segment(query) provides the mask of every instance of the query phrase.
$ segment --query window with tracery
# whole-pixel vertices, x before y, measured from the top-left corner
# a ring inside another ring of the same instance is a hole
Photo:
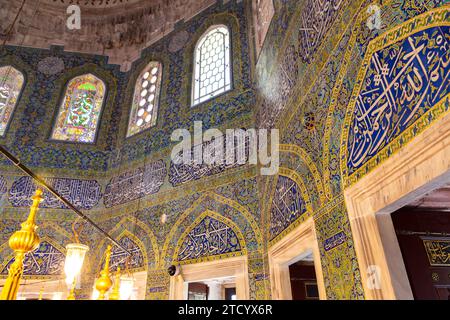
[[[199,40],[195,49],[194,73],[192,99],[192,106],[199,104],[223,93],[231,89],[231,77],[230,38],[229,29],[223,25],[211,27]]]
[[[102,80],[91,74],[86,74],[73,78],[67,85],[62,103],[60,107],[52,133],[52,139],[56,140],[65,141],[87,143],[94,143],[99,124],[99,120],[101,113],[106,93],[106,87]]]
[[[24,84],[24,78],[23,74],[12,66],[4,66],[0,68],[0,137],[5,135],[8,126],[11,120],[14,111],[17,105],[18,99]]]
[[[155,125],[156,123],[159,104],[159,97],[161,88],[162,66],[160,62],[151,61],[144,69],[139,76],[136,82],[132,105],[130,113],[127,134],[127,138],[141,132]]]

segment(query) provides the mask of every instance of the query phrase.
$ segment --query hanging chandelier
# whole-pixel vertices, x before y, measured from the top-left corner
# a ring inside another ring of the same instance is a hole
[[[79,243],[71,243],[66,246],[66,257],[64,269],[66,277],[66,285],[71,286],[76,280],[81,271],[85,256],[90,247]]]

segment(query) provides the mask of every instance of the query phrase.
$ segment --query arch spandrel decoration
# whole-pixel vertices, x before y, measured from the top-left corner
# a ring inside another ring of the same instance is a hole
[[[44,238],[37,249],[31,253],[27,254],[24,263],[24,270],[23,275],[26,277],[41,277],[45,278],[50,277],[58,277],[63,276],[64,272],[65,253],[63,249],[55,246],[51,240]],[[3,277],[7,276],[9,267],[14,261],[14,257],[10,257],[8,263],[2,268],[1,275]]]
[[[143,250],[142,251],[143,245],[135,236],[125,230],[119,237],[118,242],[132,254],[131,258],[122,248],[115,245],[112,246],[111,252],[110,269],[112,272],[116,271],[119,266],[122,271],[127,270],[133,272],[137,272],[142,271],[147,269],[147,258]],[[102,262],[102,267],[104,264],[104,256]]]
[[[174,260],[181,264],[187,264],[213,260],[230,257],[245,255],[247,251],[244,238],[240,232],[238,227],[231,221],[224,217],[214,212],[207,210],[197,218],[194,222],[181,236],[176,247],[174,256]]]
[[[345,186],[349,186],[421,132],[433,121],[448,112],[450,83],[448,79],[450,71],[450,15],[444,9],[440,8],[421,15],[397,27],[374,39],[369,45],[356,81],[355,87],[348,107],[343,129],[341,149],[341,171]]]
[[[278,178],[274,195],[272,201],[270,213],[270,217],[269,238],[272,242],[281,237],[292,229],[292,227],[301,217],[306,216],[308,212],[312,212],[312,209],[307,192],[303,185],[294,180],[291,171],[284,168],[283,167]]]

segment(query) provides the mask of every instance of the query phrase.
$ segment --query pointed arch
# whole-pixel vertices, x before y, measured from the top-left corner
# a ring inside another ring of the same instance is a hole
[[[322,205],[326,202],[326,198],[322,179],[321,175],[316,165],[308,153],[304,149],[299,146],[292,144],[280,144],[279,148],[280,152],[292,153],[299,157],[304,162],[314,178],[314,183],[315,181],[317,191],[319,195],[320,205]]]
[[[3,137],[6,133],[8,127],[12,118],[13,113],[17,106],[18,101],[21,93],[24,86],[25,79],[23,74],[18,70],[10,65],[0,67],[0,137]]]
[[[27,254],[24,263],[23,277],[26,278],[38,279],[59,278],[64,278],[64,266],[66,249],[55,240],[47,236],[41,238],[40,243],[37,249]],[[1,277],[5,277],[7,275],[9,266],[14,262],[14,253],[10,253],[0,267],[0,271]]]
[[[130,137],[156,125],[157,116],[159,107],[159,99],[161,90],[162,70],[162,63],[157,61],[150,61],[143,69],[137,78],[135,85],[133,98],[129,116],[128,128],[126,137]]]
[[[194,65],[192,85],[192,97],[191,106],[197,105],[223,93],[232,89],[232,79],[230,33],[229,28],[225,25],[213,25],[200,38],[195,46],[194,55]]]
[[[172,260],[182,264],[188,264],[219,259],[239,256],[247,254],[246,242],[239,228],[235,223],[223,216],[211,210],[206,210],[194,220],[194,221],[183,233],[180,237],[175,248]]]
[[[132,253],[131,259],[127,261],[128,255],[124,250],[117,246],[113,246],[112,249],[110,264],[110,270],[115,272],[119,266],[122,270],[126,270],[130,272],[137,272],[144,271],[148,269],[148,261],[147,254],[144,243],[133,234],[126,229],[121,232],[121,234],[117,237],[117,241],[125,248]],[[103,256],[100,262],[101,266],[103,266],[105,260]],[[100,267],[96,269],[100,270]]]
[[[176,241],[181,238],[176,236],[182,227],[183,223],[187,221],[189,216],[195,216],[199,209],[201,209],[203,203],[205,203],[209,200],[212,200],[220,204],[227,205],[231,212],[238,213],[238,218],[246,223],[244,238],[246,239],[247,250],[251,251],[254,250],[261,250],[263,247],[263,239],[261,231],[252,214],[243,206],[232,199],[227,198],[215,193],[205,192],[186,210],[180,216],[170,230],[169,234],[167,236],[162,249],[160,262],[164,264],[166,258],[172,258],[173,254],[174,246],[176,246]],[[251,249],[250,238],[254,241],[255,246]]]
[[[97,133],[100,121],[100,117],[105,99],[106,95],[106,86],[103,81],[91,73],[87,73],[71,79],[66,86],[63,99],[54,125],[51,137],[54,140],[84,143],[95,143]]]
[[[309,194],[305,185],[301,177],[293,170],[282,167],[279,170],[279,174],[275,189],[276,187],[275,193],[271,202],[270,211],[270,226],[268,230],[269,233],[270,245],[271,246],[312,215],[313,209]],[[280,209],[281,204],[285,207]],[[284,199],[288,197],[288,201]]]
[[[127,224],[135,225],[136,226],[143,230],[144,234],[146,234],[151,244],[151,248],[153,252],[154,257],[154,265],[155,267],[159,265],[160,256],[156,237],[148,225],[141,221],[128,216],[121,219],[119,223],[113,228],[109,232],[112,236],[120,240],[125,236],[129,236],[139,247],[143,253],[145,270],[148,270],[150,262],[148,256],[148,247],[150,246],[144,244],[143,239],[140,239],[128,229]],[[106,239],[103,239],[100,243],[98,247],[97,253],[102,256],[106,248]],[[100,270],[101,265],[103,262],[103,258],[102,258],[97,269],[95,270]]]

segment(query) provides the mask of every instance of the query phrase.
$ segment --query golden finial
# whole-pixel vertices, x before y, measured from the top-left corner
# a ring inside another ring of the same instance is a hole
[[[104,300],[106,292],[111,288],[112,284],[112,282],[109,276],[109,265],[111,254],[111,245],[108,245],[106,252],[105,264],[103,269],[100,274],[100,277],[97,279],[96,284],[96,289],[98,290],[99,294],[98,300]]]
[[[120,273],[120,267],[118,267],[115,278],[113,290],[109,297],[109,300],[120,300],[120,278],[121,274]]]
[[[43,300],[43,298],[44,286],[42,286],[40,290],[38,300]]]
[[[43,199],[42,196],[43,192],[40,188],[36,190],[35,194],[32,198],[33,202],[27,220],[21,224],[21,230],[15,232],[9,239],[9,246],[15,253],[15,258],[8,271],[8,277],[4,285],[0,299],[1,300],[14,300],[16,299],[20,281],[23,273],[23,264],[26,254],[36,249],[40,245],[40,240],[36,232],[37,227],[35,223],[35,220],[39,205]]]
[[[76,282],[76,278],[74,278],[70,292],[67,298],[67,300],[76,300],[75,293]]]

